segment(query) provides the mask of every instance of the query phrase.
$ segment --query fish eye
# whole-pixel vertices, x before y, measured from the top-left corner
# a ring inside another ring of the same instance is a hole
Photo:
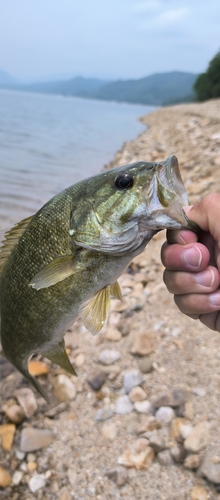
[[[120,174],[115,178],[114,183],[117,188],[121,190],[125,190],[130,188],[133,186],[134,180],[131,174],[126,172]]]

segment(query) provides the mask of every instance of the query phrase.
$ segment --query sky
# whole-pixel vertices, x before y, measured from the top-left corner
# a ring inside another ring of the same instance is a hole
[[[140,78],[155,73],[177,70],[198,73],[205,71],[210,60],[220,49],[220,0],[209,0],[208,2],[200,0],[35,0],[0,0],[0,69],[20,80],[27,81],[74,77],[79,75],[87,77],[96,77],[104,79],[119,79]]]

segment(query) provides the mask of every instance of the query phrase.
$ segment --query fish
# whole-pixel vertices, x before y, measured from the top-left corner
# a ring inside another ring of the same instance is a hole
[[[152,237],[161,229],[195,229],[193,222],[189,220],[182,206],[188,204],[187,196],[180,173],[177,158],[173,155],[162,162],[149,162],[141,161],[113,168],[83,180],[65,189],[47,202],[36,214],[21,221],[6,233],[0,253],[0,273],[1,342],[4,355],[37,390],[48,402],[48,395],[38,380],[29,373],[28,364],[33,355],[40,354],[59,365],[70,373],[76,374],[65,350],[64,335],[78,317],[81,317],[85,327],[93,334],[99,333],[106,324],[108,317],[111,297],[121,300],[122,296],[119,284],[117,280],[129,265],[133,258],[142,252]]]

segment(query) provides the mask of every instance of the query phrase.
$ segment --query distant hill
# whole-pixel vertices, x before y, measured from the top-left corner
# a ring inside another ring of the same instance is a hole
[[[104,85],[99,91],[97,96],[99,99],[123,101],[132,103],[149,104],[154,104],[159,105],[167,103],[169,101],[171,102],[182,99],[187,99],[190,95],[193,97],[192,87],[197,77],[195,74],[176,71],[165,73],[159,73],[137,80],[129,80],[125,81],[121,80]]]
[[[196,98],[192,89],[198,75],[179,71],[172,71],[174,72],[159,73],[139,79],[108,81],[92,78],[77,77],[66,81],[59,81],[41,82],[24,85],[14,85],[12,86],[18,90],[42,93],[57,94],[87,98],[93,98],[102,100],[143,104],[160,105],[173,104],[177,102],[187,102]],[[10,88],[13,84],[9,83]]]

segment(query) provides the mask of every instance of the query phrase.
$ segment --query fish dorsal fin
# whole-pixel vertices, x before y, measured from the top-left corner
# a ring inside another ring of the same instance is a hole
[[[110,296],[121,301],[122,299],[122,295],[120,286],[118,282],[119,281],[115,281],[114,283],[110,285]]]
[[[33,216],[28,217],[22,220],[5,233],[2,247],[0,247],[0,273],[2,272],[3,268],[9,257],[14,248],[25,231],[31,220],[32,220]]]
[[[57,344],[54,348],[47,352],[43,353],[43,356],[47,358],[53,362],[51,363],[54,363],[65,369],[68,372],[73,375],[77,375],[69,359],[65,349],[65,344],[63,339],[62,341]]]
[[[79,314],[83,321],[85,327],[94,335],[100,332],[105,325],[107,321],[110,307],[110,286],[108,285],[95,294],[93,297],[79,308]]]
[[[74,265],[74,260],[73,255],[68,255],[64,256],[60,256],[47,265],[34,276],[29,285],[33,288],[37,290],[49,287],[61,281],[75,273],[82,270],[79,265]]]

